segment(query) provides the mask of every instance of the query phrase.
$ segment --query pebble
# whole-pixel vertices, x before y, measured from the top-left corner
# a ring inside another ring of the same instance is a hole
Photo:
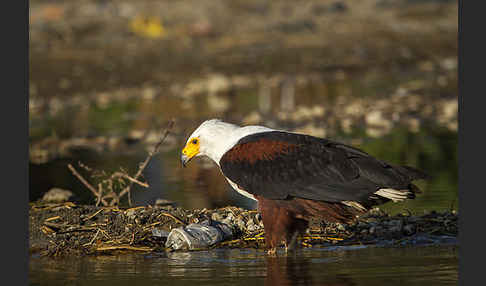
[[[346,231],[344,230],[346,229],[344,225],[340,223],[339,222],[336,226],[338,230],[342,231]]]
[[[65,202],[70,200],[74,195],[71,191],[59,188],[53,188],[46,192],[42,198],[43,201],[50,202]]]
[[[223,219],[222,215],[217,212],[215,212],[211,215],[211,219],[215,221],[222,221]]]
[[[236,224],[240,230],[244,231],[246,228],[246,223],[245,223],[243,218],[242,217],[238,217],[236,223]]]
[[[370,228],[369,231],[370,234],[381,235],[383,232],[383,228],[380,226],[374,226]]]
[[[130,210],[126,212],[126,216],[130,219],[134,219],[135,217],[135,210]]]
[[[411,235],[415,233],[415,226],[412,224],[408,224],[403,227],[403,232],[407,235]]]

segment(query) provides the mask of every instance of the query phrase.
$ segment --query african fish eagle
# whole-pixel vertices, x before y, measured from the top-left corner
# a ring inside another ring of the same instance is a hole
[[[181,159],[183,167],[193,158],[199,156],[207,156],[215,162],[230,185],[241,194],[258,202],[258,209],[262,216],[265,232],[265,242],[269,253],[275,253],[277,247],[284,243],[286,250],[294,248],[297,235],[307,229],[309,220],[314,217],[330,222],[350,223],[357,215],[364,213],[374,206],[389,201],[400,201],[414,198],[419,189],[410,182],[416,179],[426,178],[424,173],[411,167],[392,165],[373,157],[361,150],[344,144],[326,139],[268,128],[263,126],[246,126],[242,127],[216,119],[212,119],[204,122],[190,135],[182,152]]]

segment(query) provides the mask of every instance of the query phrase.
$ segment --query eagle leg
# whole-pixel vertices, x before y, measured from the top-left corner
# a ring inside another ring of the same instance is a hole
[[[307,228],[308,224],[306,220],[299,218],[283,204],[279,204],[278,200],[268,200],[264,199],[259,201],[259,207],[262,217],[265,233],[265,241],[268,252],[266,253],[273,255],[276,253],[276,248],[280,246],[283,242],[287,251],[295,249],[297,242],[297,236]]]
[[[300,244],[297,243],[297,239],[298,235],[304,233],[308,226],[308,221],[300,218],[295,217],[292,213],[292,215],[290,218],[290,222],[288,234],[285,241],[284,241],[286,252],[295,250]]]
[[[295,231],[292,236],[289,243],[285,243],[285,248],[286,252],[292,251],[296,249],[297,243],[297,237],[299,234],[299,232],[297,231]]]

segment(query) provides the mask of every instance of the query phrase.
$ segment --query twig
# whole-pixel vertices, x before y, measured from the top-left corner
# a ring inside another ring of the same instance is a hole
[[[45,222],[50,222],[48,221],[56,220],[62,217],[58,216],[53,216],[55,217],[51,217],[45,220]]]
[[[102,197],[102,185],[100,182],[98,185],[98,190],[99,196],[97,197],[96,206],[99,206],[99,203],[102,202],[102,199],[103,201],[103,205],[107,206],[105,205],[107,205],[105,202]]]
[[[159,215],[160,217],[161,215],[169,217],[173,219],[177,222],[184,225],[187,225],[187,223],[186,223],[169,213],[164,213],[164,212]]]
[[[102,209],[101,209],[97,211],[91,215],[83,219],[85,221],[92,219],[94,217],[102,211],[104,210]]]
[[[132,237],[130,242],[129,245],[132,245],[134,241],[135,237],[135,233],[132,233]]]
[[[74,176],[75,176],[92,192],[98,199],[101,195],[101,193],[97,193],[99,192],[88,182],[79,174],[71,164],[68,164],[68,168],[70,169]]]
[[[83,246],[87,246],[92,244],[98,235],[100,231],[100,229],[98,229],[96,233],[93,237],[90,242],[83,245]]]
[[[120,245],[116,246],[110,246],[100,247],[95,250],[99,251],[114,250],[119,250],[123,249],[128,250],[145,251],[149,252],[153,250],[153,248],[147,247],[136,247],[128,245]]]
[[[119,177],[125,178],[130,181],[146,188],[150,187],[149,186],[147,183],[141,182],[136,179],[133,178],[128,175],[128,174],[120,172],[116,172],[112,174],[111,178],[113,179]]]
[[[66,226],[68,225],[64,223],[61,224],[59,223],[53,223],[48,221],[44,221],[43,224],[44,225],[50,227],[50,228],[61,229]]]
[[[137,172],[133,178],[136,180],[141,176],[143,171],[148,164],[150,160],[159,150],[161,145],[168,135],[174,124],[174,120],[170,120],[166,129],[164,133],[161,138],[154,147],[145,160],[140,166]],[[128,193],[129,198],[128,202],[130,207],[132,205],[131,202],[130,194],[131,186],[133,185],[133,181],[130,181],[129,185],[119,193],[119,197],[121,197],[127,193]]]
[[[46,205],[34,206],[33,205],[32,210],[35,211],[47,210],[60,207],[62,208],[63,207],[70,209],[72,207],[77,206],[73,203],[71,202],[68,202],[64,203],[50,204]]]

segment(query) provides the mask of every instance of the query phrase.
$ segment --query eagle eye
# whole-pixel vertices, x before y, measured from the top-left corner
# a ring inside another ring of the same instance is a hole
[[[193,144],[197,144],[198,142],[198,140],[196,139],[194,139],[190,142]]]

